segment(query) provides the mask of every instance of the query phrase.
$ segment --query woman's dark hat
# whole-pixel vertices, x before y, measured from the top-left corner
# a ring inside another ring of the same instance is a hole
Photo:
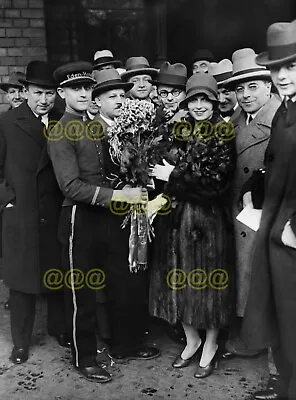
[[[121,78],[125,81],[126,81],[130,78],[136,75],[142,75],[146,74],[151,76],[152,80],[155,77],[158,71],[156,68],[151,68],[149,63],[147,59],[145,57],[139,56],[141,57],[131,57],[127,59],[125,67],[126,71],[126,72],[121,75]]]
[[[187,106],[188,101],[194,97],[199,94],[205,94],[209,100],[214,101],[218,101],[218,88],[217,83],[214,77],[207,73],[200,73],[198,74],[193,74],[188,80],[186,86],[186,96],[184,100],[180,104],[180,108],[183,108]]]
[[[69,87],[79,85],[81,84],[86,85],[92,85],[96,83],[92,76],[92,72],[93,68],[91,63],[83,61],[74,61],[76,62],[71,62],[63,65],[57,68],[54,72],[54,77],[58,83],[58,86],[63,87]]]
[[[93,69],[99,69],[104,66],[111,64],[115,67],[113,68],[118,68],[122,66],[122,62],[120,60],[116,60],[113,55],[113,53],[109,50],[98,50],[94,55],[94,62]]]
[[[171,64],[167,61],[162,64],[162,65],[155,79],[150,81],[153,84],[157,86],[161,85],[165,85],[174,87],[179,88],[185,90],[187,78],[187,69],[185,65],[181,63]]]
[[[192,59],[192,64],[197,61],[204,60],[211,62],[215,62],[215,58],[211,51],[207,49],[200,49],[196,51]]]
[[[270,25],[267,31],[267,51],[259,54],[256,58],[256,63],[260,65],[267,66],[272,66],[278,64],[282,64],[296,59],[296,20],[289,23],[283,22],[278,22]]]
[[[24,85],[32,84],[38,86],[46,88],[56,88],[57,84],[53,76],[53,69],[51,65],[46,62],[42,61],[35,60],[30,62],[27,66],[25,79],[19,79],[19,82]]]
[[[23,84],[19,81],[20,79],[23,80],[25,79],[25,74],[21,72],[13,72],[9,77],[7,82],[4,82],[0,84],[0,89],[1,89],[6,92],[8,91],[8,89],[12,87],[21,89],[23,86]]]
[[[92,95],[92,99],[93,99],[102,93],[103,93],[110,90],[117,89],[122,89],[126,92],[130,90],[133,86],[133,83],[129,83],[123,82],[119,74],[116,69],[107,69],[109,70],[104,70],[96,72],[96,77],[97,83],[93,89]]]

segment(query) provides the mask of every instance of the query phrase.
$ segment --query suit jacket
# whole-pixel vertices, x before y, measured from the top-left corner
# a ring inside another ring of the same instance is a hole
[[[60,250],[57,238],[57,229],[58,217],[63,197],[58,187],[46,148],[46,138],[43,131],[43,126],[25,102],[21,106],[6,113],[0,120],[0,208],[3,212],[3,247],[4,281],[9,288],[29,293],[39,293],[43,286],[43,276],[45,271],[50,268],[60,268]],[[58,120],[60,115],[52,111],[49,116],[49,120]],[[9,203],[14,203],[13,207],[4,207]]]

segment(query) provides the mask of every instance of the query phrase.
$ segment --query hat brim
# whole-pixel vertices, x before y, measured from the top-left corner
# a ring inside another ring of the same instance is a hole
[[[113,61],[108,61],[100,63],[95,64],[94,62],[93,69],[95,70],[101,67],[112,64],[114,67],[115,68],[120,68],[122,66],[122,62],[119,60],[111,60]]]
[[[257,55],[255,60],[258,65],[267,66],[271,66],[285,63],[296,59],[296,53],[292,55],[274,60],[269,59],[269,55],[267,51],[265,52],[263,52]]]
[[[151,78],[154,78],[158,72],[158,70],[154,68],[138,68],[140,69],[136,69],[125,72],[121,75],[121,79],[125,80],[125,81],[134,76],[138,75],[142,75],[146,74],[151,76]]]
[[[88,86],[95,85],[96,83],[96,82],[93,78],[87,77],[88,78],[84,77],[85,78],[78,78],[74,80],[72,80],[63,84],[57,85],[60,87],[74,87],[78,85],[90,85]]]
[[[22,84],[12,83],[1,83],[0,85],[0,89],[1,89],[6,92],[8,92],[8,89],[11,88],[20,88],[20,90],[23,86]]]
[[[218,102],[218,98],[215,97],[213,93],[205,88],[206,89],[197,89],[192,91],[192,93],[182,101],[180,103],[179,107],[182,108],[186,108],[186,107],[188,103],[191,99],[199,94],[205,94],[208,98],[209,100],[214,102]]]
[[[243,74],[237,76],[233,76],[224,82],[224,86],[233,89],[237,83],[242,82],[244,82],[248,80],[271,80],[270,71],[266,70],[267,71],[261,71],[247,72]]]
[[[23,85],[28,85],[30,84],[44,88],[57,88],[58,86],[58,84],[56,83],[52,83],[40,81],[26,80],[19,79],[19,82]]]
[[[135,85],[132,83],[127,83],[123,82],[121,83],[111,83],[103,85],[102,85],[96,89],[94,88],[93,92],[92,93],[92,100],[93,100],[100,94],[110,90],[117,89],[122,89],[126,92],[127,92]]]

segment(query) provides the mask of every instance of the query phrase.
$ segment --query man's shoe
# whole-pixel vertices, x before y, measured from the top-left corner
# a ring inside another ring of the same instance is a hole
[[[28,348],[22,348],[14,346],[10,358],[13,363],[17,364],[21,364],[28,360]]]
[[[224,360],[228,360],[232,359],[236,357],[247,358],[255,358],[261,356],[264,352],[265,354],[265,350],[259,350],[261,351],[253,350],[237,350],[233,349],[232,351],[225,350],[222,354],[222,359]]]
[[[71,346],[71,342],[67,335],[63,333],[55,334],[54,335],[49,333],[49,335],[55,338],[59,344],[59,345],[63,347],[70,348]]]
[[[254,393],[253,398],[257,400],[284,400],[284,399],[275,389],[271,389],[267,388],[266,390],[258,391]]]
[[[6,311],[10,310],[10,307],[9,300],[10,299],[6,300],[4,304],[4,308]]]
[[[126,353],[118,353],[114,352],[109,355],[116,361],[121,362],[119,361],[140,360],[150,360],[156,358],[160,356],[160,350],[154,347],[142,347],[140,348],[135,350],[125,354]]]
[[[109,372],[98,366],[91,366],[87,367],[76,367],[76,368],[87,380],[98,383],[106,383],[112,380],[112,378]]]

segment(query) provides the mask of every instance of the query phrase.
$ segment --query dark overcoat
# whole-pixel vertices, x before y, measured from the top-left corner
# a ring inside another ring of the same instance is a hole
[[[27,293],[37,294],[44,289],[43,278],[45,271],[52,268],[60,269],[60,249],[57,237],[57,228],[58,218],[63,198],[56,181],[51,162],[47,153],[46,138],[43,131],[43,125],[30,109],[25,101],[21,106],[8,112],[1,118],[0,125],[0,208],[3,213],[3,248],[4,282],[11,289]],[[49,114],[49,120],[58,120],[61,116],[54,113]],[[7,203],[12,203],[14,207],[6,207]]]
[[[295,366],[296,361],[296,343],[295,339],[296,327],[296,250],[283,244],[281,238],[283,230],[288,220],[291,220],[292,229],[296,235],[296,226],[295,222],[296,208],[296,102],[287,113],[287,110],[283,102],[273,118],[270,141],[265,154],[266,173],[265,184],[265,198],[259,231],[258,230],[252,261],[252,278],[249,296],[245,314],[242,333],[245,341],[250,347],[259,348],[265,348],[279,342],[285,358]]]

